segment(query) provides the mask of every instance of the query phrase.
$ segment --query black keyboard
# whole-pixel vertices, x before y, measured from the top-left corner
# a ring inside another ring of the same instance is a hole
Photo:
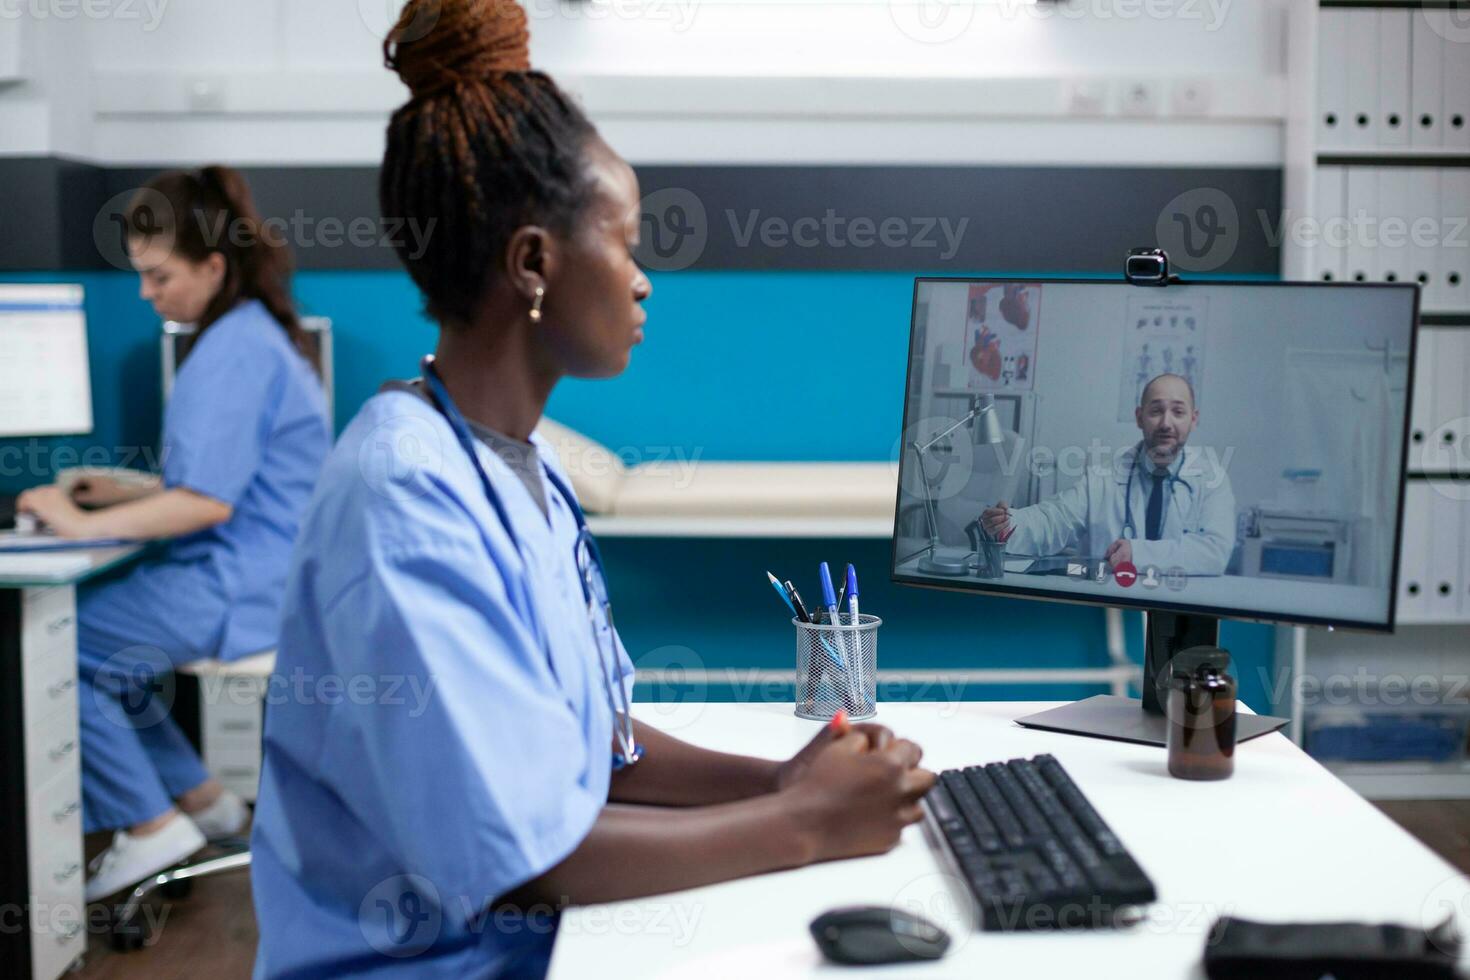
[[[1002,931],[1112,927],[1135,919],[1138,907],[1156,900],[1155,886],[1053,756],[1043,755],[944,772],[926,798],[927,810],[975,898],[982,929]]]

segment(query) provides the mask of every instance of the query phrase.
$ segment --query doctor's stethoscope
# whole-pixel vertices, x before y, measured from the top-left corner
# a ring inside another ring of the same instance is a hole
[[[1137,529],[1133,519],[1131,503],[1131,490],[1139,463],[1139,457],[1144,455],[1143,444],[1140,442],[1133,456],[1125,489],[1125,514],[1120,537],[1127,539],[1137,539]],[[1161,531],[1166,521],[1168,506],[1173,494],[1173,487],[1179,483],[1192,490],[1188,481],[1169,472],[1165,481],[1169,488],[1169,492],[1161,504],[1160,527]]]
[[[594,645],[614,723],[614,734],[618,744],[612,755],[612,768],[615,772],[637,763],[644,753],[644,747],[636,742],[627,690],[621,679],[615,684],[604,652],[597,620],[599,605],[609,633],[614,634],[611,605],[600,553],[582,510],[565,482],[547,466],[542,470],[573,513],[579,528],[574,552]],[[456,439],[476,470],[486,497],[519,554],[520,544],[502,500],[491,482],[475,449],[475,439],[467,423],[450,396],[438,372],[431,354],[421,361],[421,370],[431,401],[453,430]],[[616,664],[616,647],[614,643],[611,659]]]

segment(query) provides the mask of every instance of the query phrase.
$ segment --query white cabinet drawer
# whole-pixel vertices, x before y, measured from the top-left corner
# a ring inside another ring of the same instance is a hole
[[[77,723],[76,701],[72,698],[66,705],[26,732],[26,781],[28,793],[35,792],[48,784],[62,771],[79,771],[80,741]]]
[[[56,651],[27,660],[22,664],[24,711],[27,729],[32,731],[45,720],[69,704],[74,705],[78,694],[77,664],[74,648],[66,651]]]
[[[27,590],[22,605],[22,640],[23,660],[29,660],[55,652],[67,651],[75,656],[76,618],[75,589],[69,586],[46,589]]]
[[[68,966],[86,951],[85,910],[82,882],[78,879],[76,883],[67,887],[33,890],[31,894],[32,914],[32,980],[49,980],[64,975]]]
[[[80,784],[78,771],[73,770],[61,773],[28,799],[28,818],[29,868],[33,891],[66,890],[84,880]]]

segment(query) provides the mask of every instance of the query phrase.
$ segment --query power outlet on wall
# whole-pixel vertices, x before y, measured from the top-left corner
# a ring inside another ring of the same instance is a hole
[[[1119,87],[1119,114],[1126,116],[1156,116],[1160,110],[1160,83],[1153,80],[1136,79],[1124,81]]]
[[[1209,114],[1211,101],[1211,90],[1208,81],[1201,79],[1180,79],[1173,82],[1171,89],[1171,110],[1173,114],[1183,116],[1204,116]]]
[[[1079,79],[1072,82],[1067,90],[1067,113],[1076,116],[1101,116],[1106,113],[1109,99],[1109,85],[1106,80],[1088,79]]]

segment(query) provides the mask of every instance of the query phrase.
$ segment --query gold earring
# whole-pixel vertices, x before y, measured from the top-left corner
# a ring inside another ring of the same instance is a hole
[[[533,301],[529,314],[529,318],[533,324],[539,324],[542,319],[542,305],[545,293],[545,288],[538,285],[535,290]]]

